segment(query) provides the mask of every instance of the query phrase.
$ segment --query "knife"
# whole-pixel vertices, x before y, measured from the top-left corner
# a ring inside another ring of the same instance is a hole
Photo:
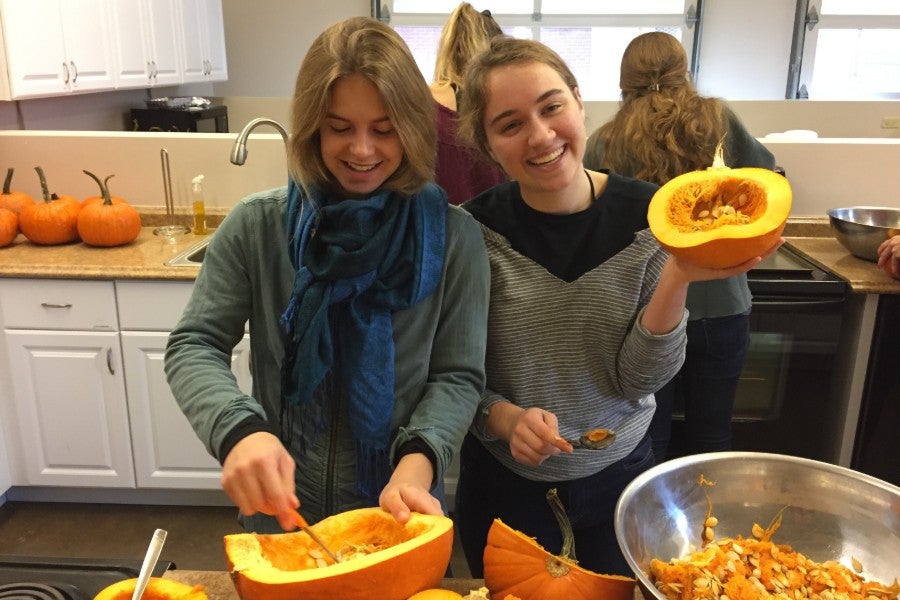
[[[297,510],[292,511],[292,516],[294,523],[298,526],[319,546],[333,559],[335,563],[341,562],[341,559],[313,532],[308,523]]]

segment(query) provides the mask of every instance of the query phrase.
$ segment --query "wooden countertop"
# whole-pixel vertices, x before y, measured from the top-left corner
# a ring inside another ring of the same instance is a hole
[[[192,281],[196,276],[200,267],[167,267],[165,262],[207,237],[188,233],[170,242],[153,234],[154,227],[144,227],[139,237],[128,245],[112,248],[97,248],[78,243],[55,246],[39,246],[31,243],[21,234],[11,246],[0,248],[0,277],[83,279],[182,280]],[[815,237],[822,232],[821,227],[802,229],[794,227],[793,232],[803,231],[802,235],[785,237],[789,246],[814,263],[847,281],[853,293],[874,294],[900,294],[900,280],[891,279],[873,263],[854,257],[833,237]]]
[[[900,280],[891,278],[873,263],[853,256],[833,237],[785,237],[787,245],[818,266],[833,273],[846,281],[853,293],[872,294],[900,294]]]
[[[195,571],[174,569],[166,572],[163,578],[174,580],[191,585],[203,585],[207,591],[207,595],[210,600],[240,600],[228,573],[220,571]],[[444,579],[441,584],[442,588],[454,591],[464,595],[470,591],[478,589],[484,585],[483,580],[477,579]]]

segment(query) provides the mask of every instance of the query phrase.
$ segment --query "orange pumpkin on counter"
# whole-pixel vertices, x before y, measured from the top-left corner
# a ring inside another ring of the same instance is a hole
[[[0,193],[0,208],[7,208],[18,216],[24,207],[35,203],[34,199],[26,193],[14,191],[10,190],[14,169],[9,167],[4,182],[2,193]]]
[[[655,192],[648,210],[648,221],[651,231],[661,245],[672,254],[688,262],[709,268],[725,268],[735,266],[762,254],[776,244],[781,235],[790,212],[792,201],[792,190],[786,178],[780,174],[763,168],[730,168],[724,165],[721,145],[717,148],[712,167],[683,174],[668,181]]]
[[[484,553],[484,579],[492,598],[505,598],[512,596],[528,600],[592,600],[600,598],[604,600],[633,600],[636,579],[615,575],[604,575],[593,572],[579,566],[574,556],[574,538],[570,523],[554,488],[547,493],[547,498],[560,525],[563,538],[561,555],[555,555],[541,547],[534,538],[513,529],[496,518],[489,530],[487,544]]]
[[[43,245],[55,245],[68,243],[78,240],[77,222],[78,214],[81,209],[81,203],[75,198],[71,196],[50,194],[42,167],[34,167],[40,179],[43,200],[24,207],[19,216],[19,225],[22,232],[33,243]]]
[[[100,188],[101,195],[85,199],[77,218],[77,230],[79,235],[84,243],[93,246],[107,247],[120,246],[131,242],[139,236],[141,229],[141,219],[137,209],[121,198],[111,196],[108,187],[108,180],[114,175],[110,175],[102,181],[94,174],[85,170],[84,173],[93,178]]]
[[[0,208],[0,248],[10,245],[15,240],[19,233],[18,218],[14,212],[6,208]]]
[[[405,525],[399,524],[391,514],[379,508],[365,508],[348,511],[327,518],[310,527],[324,543],[344,558],[337,564],[322,554],[308,535],[301,531],[278,534],[241,533],[224,536],[224,546],[232,580],[241,600],[334,600],[405,600],[419,591],[437,587],[446,572],[451,556],[453,540],[453,522],[447,517],[414,513]]]

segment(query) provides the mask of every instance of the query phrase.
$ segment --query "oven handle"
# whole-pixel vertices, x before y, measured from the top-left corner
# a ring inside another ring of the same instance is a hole
[[[755,297],[752,302],[752,307],[781,308],[789,309],[804,308],[810,308],[821,309],[842,307],[845,302],[843,298],[833,299],[810,300],[798,297],[777,297],[779,298],[765,297],[761,298]]]

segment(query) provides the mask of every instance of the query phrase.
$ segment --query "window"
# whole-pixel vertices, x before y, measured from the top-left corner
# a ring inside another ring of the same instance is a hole
[[[900,99],[900,2],[893,0],[798,0],[807,7],[797,13],[805,16],[805,22],[795,27],[796,35],[802,36],[802,54],[794,58],[795,64],[799,58],[800,68],[795,90],[788,89],[798,98],[851,100],[874,99]]]
[[[547,0],[470,0],[477,10],[489,9],[506,34],[516,37],[539,40],[557,51],[566,62],[577,78],[582,96],[585,100],[619,100],[618,77],[622,53],[630,40],[644,32],[659,30],[668,32],[681,40],[689,56],[693,55],[698,10],[685,0]],[[426,80],[432,80],[438,40],[446,17],[458,4],[460,0],[387,0],[380,8],[379,17],[396,29],[409,45]]]

